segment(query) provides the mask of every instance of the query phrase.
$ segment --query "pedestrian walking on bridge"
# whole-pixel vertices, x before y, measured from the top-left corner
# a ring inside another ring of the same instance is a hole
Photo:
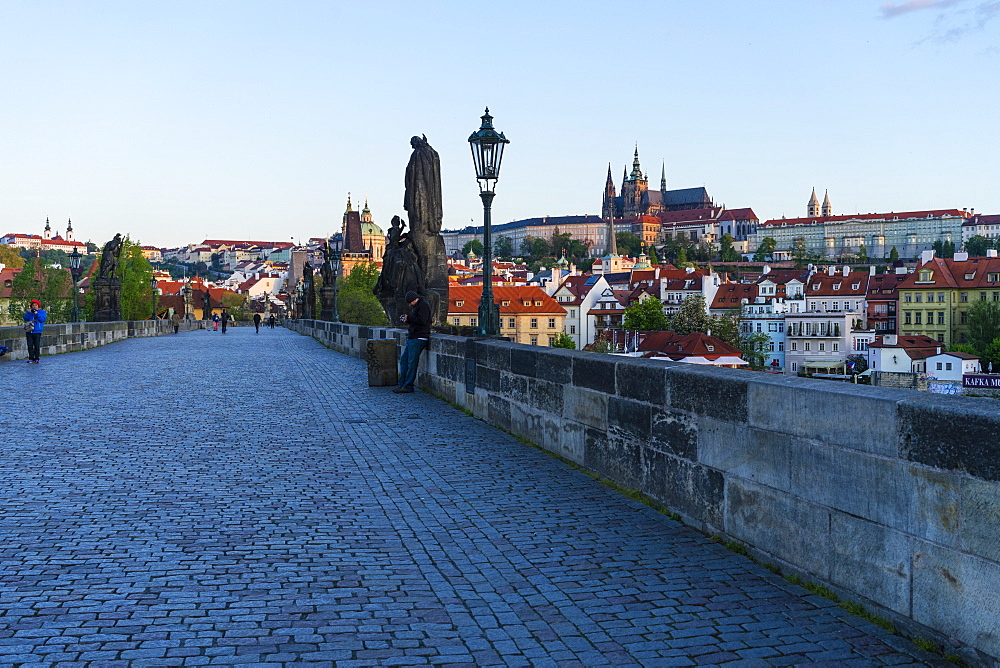
[[[274,314],[270,315],[268,319],[269,327],[272,329],[276,328],[275,327],[276,321]]]
[[[228,324],[231,319],[231,317],[227,310],[224,308],[221,316],[222,334],[226,334]]]
[[[28,363],[40,363],[40,345],[43,327],[47,319],[47,312],[41,308],[41,303],[37,300],[31,300],[29,310],[25,312],[23,316],[28,354]]]
[[[253,320],[255,328],[255,333],[259,333],[260,326],[262,321],[262,316],[258,313],[253,314]]]

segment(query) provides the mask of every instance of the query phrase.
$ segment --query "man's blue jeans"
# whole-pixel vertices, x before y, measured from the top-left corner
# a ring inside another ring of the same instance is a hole
[[[417,374],[417,371],[420,355],[429,342],[425,339],[408,339],[400,360],[399,367],[399,387],[409,389],[413,389]]]

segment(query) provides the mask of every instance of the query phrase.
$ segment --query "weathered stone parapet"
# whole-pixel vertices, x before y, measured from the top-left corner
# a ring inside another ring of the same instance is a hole
[[[817,380],[521,345],[500,341],[433,336],[417,385],[471,411],[474,415],[669,507],[695,528],[738,541],[763,560],[826,585],[841,596],[859,601],[903,628],[965,650],[963,657],[973,664],[995,665],[1000,656],[1000,492],[1000,403],[993,399],[932,395],[911,390],[850,385]],[[362,357],[361,328],[345,325],[334,335],[321,322],[292,326],[346,353]],[[403,330],[370,328],[367,338],[393,338],[399,347],[406,341]]]

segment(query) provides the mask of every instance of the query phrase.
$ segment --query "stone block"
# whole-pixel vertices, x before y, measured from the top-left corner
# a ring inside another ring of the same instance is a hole
[[[700,418],[697,429],[697,460],[701,463],[729,475],[737,476],[759,484],[785,491],[790,490],[791,462],[791,452],[794,447],[792,437],[765,430],[751,428],[708,418]]]
[[[636,441],[612,436],[602,431],[588,428],[585,433],[584,467],[629,489],[639,489],[641,485],[640,446]]]
[[[729,369],[700,368],[695,365],[684,365],[667,369],[667,386],[671,404],[673,408],[732,422],[747,422],[747,389],[749,373],[742,373]]]
[[[487,416],[487,421],[491,424],[505,430],[512,431],[511,414],[511,402],[504,398],[490,393],[488,401]]]
[[[563,411],[563,395],[566,386],[557,383],[536,379],[527,379],[528,391],[528,401],[532,407],[542,412],[549,413],[555,418],[561,418]]]
[[[960,545],[963,550],[996,562],[1000,562],[1000,485],[967,477],[962,484],[959,528],[960,534]],[[996,586],[1000,589],[1000,581]]]
[[[1000,564],[917,540],[913,550],[912,581],[912,618],[917,622],[956,638],[960,643],[973,647],[994,657],[1000,657],[1000,588]]]
[[[464,380],[465,370],[465,359],[441,354],[433,355],[434,364],[428,367],[428,371],[441,376],[449,380],[456,381]]]
[[[617,364],[616,359],[606,355],[592,354],[588,357],[574,358],[572,383],[575,387],[590,389],[612,394],[616,393],[615,378],[615,368]]]
[[[929,395],[905,400],[899,403],[899,434],[903,458],[937,468],[967,472],[975,477],[1000,482],[1000,413],[995,399]]]
[[[699,464],[644,447],[641,454],[642,481],[640,489],[645,494],[674,510],[706,524],[710,527],[721,528],[724,524],[725,480],[720,473]]]
[[[796,566],[824,580],[829,580],[830,532],[830,513],[827,509],[779,491],[736,478],[728,478],[725,511],[725,531],[738,540]]]
[[[906,528],[907,533],[950,547],[958,548],[961,542],[960,533],[963,477],[950,472],[945,472],[918,465],[909,465],[906,470],[913,482],[914,490],[909,502],[909,523]]]
[[[561,438],[559,448],[555,451],[563,457],[579,465],[584,465],[585,459],[585,441],[587,428],[584,425],[563,420],[561,427]]]
[[[616,372],[617,393],[622,397],[641,401],[661,406],[668,402],[667,387],[667,365],[662,362],[643,359],[628,359],[618,364]]]
[[[910,540],[907,535],[880,525],[841,513],[833,513],[831,517],[830,538],[830,582],[842,587],[897,613],[908,616],[910,612]]]
[[[608,394],[581,389],[571,386],[566,389],[564,397],[563,417],[568,420],[577,422],[601,431],[607,430],[608,424]]]
[[[485,340],[473,341],[471,339],[474,352],[473,357],[477,360],[477,364],[489,367],[498,370],[509,371],[511,366],[511,344],[504,342]]]
[[[398,384],[398,367],[396,342],[391,339],[367,339],[366,354],[368,370],[368,384],[372,387],[390,386]]]
[[[536,369],[536,363],[538,355],[538,347],[525,345],[511,344],[510,357],[510,365],[508,369],[511,373],[534,378]]]
[[[529,379],[523,376],[513,374],[505,371],[500,371],[500,384],[499,393],[503,396],[518,402],[529,403]]]
[[[865,453],[799,440],[791,450],[790,491],[809,502],[832,508],[900,530],[905,530],[910,526],[912,517],[911,501],[916,490],[916,482],[905,462],[875,457]]]
[[[607,420],[609,435],[632,440],[643,443],[649,438],[651,421],[651,407],[647,404],[613,395],[608,397]]]
[[[881,388],[792,377],[774,376],[761,374],[763,378],[748,386],[749,425],[756,427],[891,457],[897,457],[897,403],[904,393]]]
[[[510,404],[511,426],[510,431],[545,449],[554,451],[559,448],[561,427],[559,420],[551,416],[539,413],[528,408],[523,405],[511,402]]]
[[[501,370],[494,368],[475,364],[474,360],[466,360],[466,364],[471,364],[474,370],[474,385],[486,391],[499,393],[501,390]]]
[[[539,348],[536,363],[536,378],[566,385],[572,383],[572,372],[574,361],[577,357],[586,354],[564,349]]]

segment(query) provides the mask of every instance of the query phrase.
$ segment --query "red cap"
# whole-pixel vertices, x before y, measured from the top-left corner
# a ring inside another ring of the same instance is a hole
[[[36,305],[36,304],[40,306],[40,301],[38,300],[33,300],[30,302],[32,305]]]

